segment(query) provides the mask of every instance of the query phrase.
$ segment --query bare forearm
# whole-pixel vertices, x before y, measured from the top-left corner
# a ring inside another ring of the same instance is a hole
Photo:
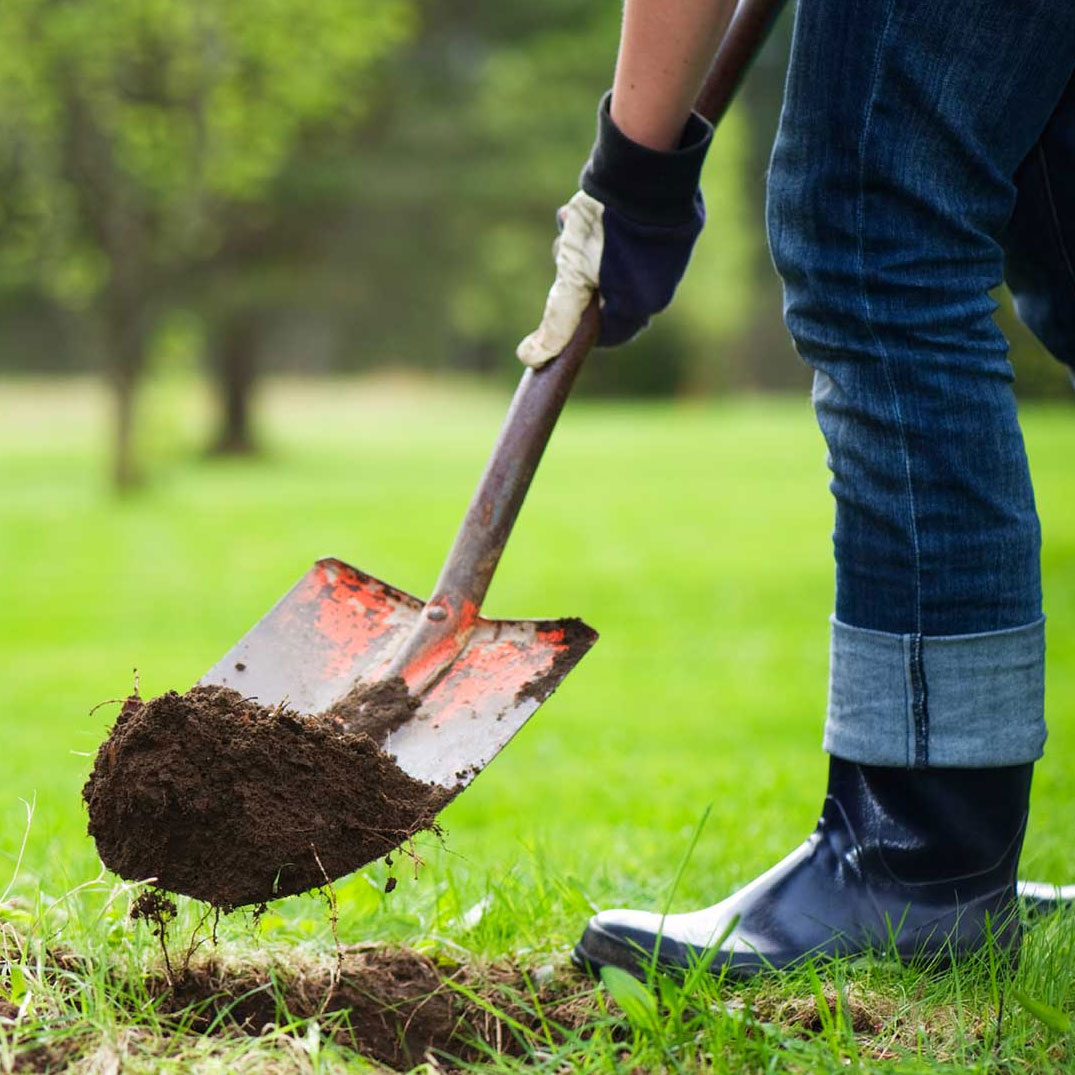
[[[633,141],[663,152],[675,147],[712,58],[734,10],[736,0],[625,0],[624,17],[612,95],[611,115],[618,128]]]

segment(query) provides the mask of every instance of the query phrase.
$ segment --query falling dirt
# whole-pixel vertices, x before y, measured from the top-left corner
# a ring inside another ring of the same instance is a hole
[[[400,724],[416,707],[395,688],[350,697],[325,714],[307,717],[281,707],[270,710],[228,688],[206,686],[181,695],[173,691],[147,702],[135,697],[127,699],[110,734],[100,748],[83,794],[89,811],[89,829],[104,865],[129,881],[155,878],[159,888],[195,897],[227,911],[320,887],[386,854],[422,830],[436,830],[435,817],[457,791],[414,780],[378,747],[384,731]]]
[[[142,891],[132,903],[130,914],[132,919],[153,922],[161,925],[174,918],[177,912],[177,905],[166,894],[155,888],[147,888]]]

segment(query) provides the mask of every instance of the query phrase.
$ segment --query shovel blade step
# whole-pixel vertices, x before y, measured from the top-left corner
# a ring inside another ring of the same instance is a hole
[[[345,696],[358,683],[380,680],[421,615],[425,603],[339,560],[320,559],[257,625],[202,678],[200,684],[228,686],[268,707],[285,702],[301,713],[320,713]],[[421,705],[412,718],[390,735],[384,746],[406,772],[418,779],[451,787],[467,784],[497,754],[556,687],[595,641],[597,634],[580,620],[524,621],[479,619],[465,648],[421,699]]]

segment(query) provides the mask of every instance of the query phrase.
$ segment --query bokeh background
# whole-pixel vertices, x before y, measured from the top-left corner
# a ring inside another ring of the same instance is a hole
[[[146,386],[163,379],[199,379],[212,386],[212,424],[204,449],[244,454],[259,449],[259,386],[275,374],[321,377],[383,370],[462,374],[507,384],[514,376],[512,346],[537,318],[549,277],[554,208],[569,197],[591,141],[595,101],[611,79],[619,5],[565,0],[505,4],[486,0],[82,0],[78,3],[5,0],[0,13],[0,374],[27,377],[92,376],[107,384],[113,398],[107,474],[120,487],[152,479],[151,450],[160,418],[143,412]],[[719,135],[704,180],[711,221],[674,309],[614,359],[592,361],[578,391],[591,395],[685,397],[804,390],[808,377],[788,343],[780,318],[781,296],[764,240],[765,172],[779,111],[791,19],[784,17]],[[1069,393],[1065,377],[1013,320],[1005,303],[1000,316],[1012,335],[1021,391],[1026,397]]]

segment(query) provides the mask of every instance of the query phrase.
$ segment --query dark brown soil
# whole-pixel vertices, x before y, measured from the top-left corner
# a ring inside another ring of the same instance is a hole
[[[66,1039],[53,1044],[43,1044],[16,1050],[13,1059],[14,1066],[10,1069],[14,1075],[51,1075],[69,1070],[73,1055],[78,1049],[77,1039]]]
[[[194,897],[226,910],[318,888],[386,854],[421,830],[435,829],[435,817],[456,791],[414,780],[378,747],[385,734],[413,712],[412,701],[388,684],[362,696],[351,696],[326,715],[303,716],[283,708],[269,710],[225,687],[197,687],[183,695],[171,691],[149,702],[128,698],[107,740],[101,745],[83,795],[89,810],[89,829],[104,865],[128,880],[155,880],[160,888]]]
[[[173,918],[177,912],[177,907],[174,901],[158,889],[149,888],[143,890],[132,903],[130,913],[133,920],[144,920],[162,926]]]
[[[535,699],[539,704],[545,701],[559,685],[568,673],[593,644],[597,636],[593,629],[577,618],[571,618],[564,621],[566,647],[557,654],[550,667],[543,675],[528,682],[517,692],[515,700]]]
[[[377,743],[382,744],[389,734],[406,722],[420,708],[420,700],[410,695],[402,678],[394,677],[389,679],[369,684],[358,684],[342,699],[325,712],[324,716],[330,720],[342,731],[367,735]]]
[[[440,1060],[476,1060],[490,1051],[519,1055],[529,1047],[547,1045],[546,1030],[555,1036],[592,1020],[597,1013],[592,986],[572,974],[553,975],[533,992],[518,967],[475,968],[437,964],[427,957],[406,949],[370,947],[345,950],[340,965],[309,966],[294,962],[259,968],[228,968],[213,960],[190,966],[169,982],[162,977],[146,983],[151,993],[162,997],[160,1012],[180,1014],[189,1030],[200,1033],[212,1027],[258,1036],[268,1024],[280,1024],[285,1012],[293,1018],[317,1018],[323,1031],[340,1044],[397,1070],[407,1070],[432,1055]]]

